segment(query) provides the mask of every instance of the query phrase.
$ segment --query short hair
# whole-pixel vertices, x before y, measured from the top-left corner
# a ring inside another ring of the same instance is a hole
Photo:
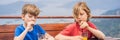
[[[91,18],[90,10],[86,4],[85,2],[80,2],[76,4],[73,9],[73,17],[76,21],[76,17],[77,18],[80,11],[80,6],[81,8],[81,9],[85,11],[87,13],[88,17],[87,16],[87,21],[89,21],[90,16]]]
[[[37,9],[37,6],[33,4],[25,4],[22,9],[22,14],[25,15],[28,13],[35,16],[38,16],[40,11],[38,7]]]

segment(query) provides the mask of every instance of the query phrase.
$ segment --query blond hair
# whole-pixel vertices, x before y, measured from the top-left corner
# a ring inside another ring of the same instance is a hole
[[[33,4],[25,4],[22,9],[22,14],[24,15],[28,13],[35,16],[38,16],[40,11],[39,8],[38,8]]]
[[[73,17],[76,21],[77,16],[78,17],[80,10],[80,8],[86,12],[88,16],[87,19],[88,22],[90,17],[91,17],[90,10],[86,4],[85,2],[80,2],[76,4],[73,9]]]

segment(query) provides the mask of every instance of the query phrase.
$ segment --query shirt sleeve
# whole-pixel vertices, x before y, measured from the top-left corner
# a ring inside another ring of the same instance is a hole
[[[42,27],[37,24],[36,26],[37,26],[38,33],[43,34],[47,33],[46,32]]]
[[[21,34],[22,30],[21,31],[20,27],[17,27],[15,30],[14,36],[19,36]]]
[[[89,26],[94,29],[97,29],[96,24],[95,26],[92,22],[88,22]]]
[[[67,28],[66,26],[64,30],[59,33],[63,35],[70,36],[71,34],[71,30],[72,32],[73,28],[71,25],[68,25]]]

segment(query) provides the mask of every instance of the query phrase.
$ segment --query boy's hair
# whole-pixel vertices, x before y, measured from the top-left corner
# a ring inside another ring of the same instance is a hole
[[[76,4],[73,9],[73,16],[76,21],[76,17],[77,18],[81,8],[83,10],[87,13],[88,16],[87,19],[88,22],[90,17],[91,17],[90,10],[86,4],[85,2],[80,2]]]
[[[40,11],[38,7],[37,9],[37,6],[33,4],[25,4],[22,9],[22,14],[25,15],[28,13],[35,16],[38,16]]]

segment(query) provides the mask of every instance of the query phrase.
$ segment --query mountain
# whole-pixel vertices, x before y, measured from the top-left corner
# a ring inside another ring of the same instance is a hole
[[[93,24],[94,22],[96,26],[97,24],[98,29],[99,29],[104,32],[106,36],[117,37],[119,37],[120,39],[120,18],[110,18],[106,19],[102,18],[103,19],[96,19],[92,20]],[[101,15],[120,15],[120,8],[116,9],[107,11]]]
[[[102,14],[103,15],[120,15],[120,8],[116,8],[118,9],[110,10]]]

